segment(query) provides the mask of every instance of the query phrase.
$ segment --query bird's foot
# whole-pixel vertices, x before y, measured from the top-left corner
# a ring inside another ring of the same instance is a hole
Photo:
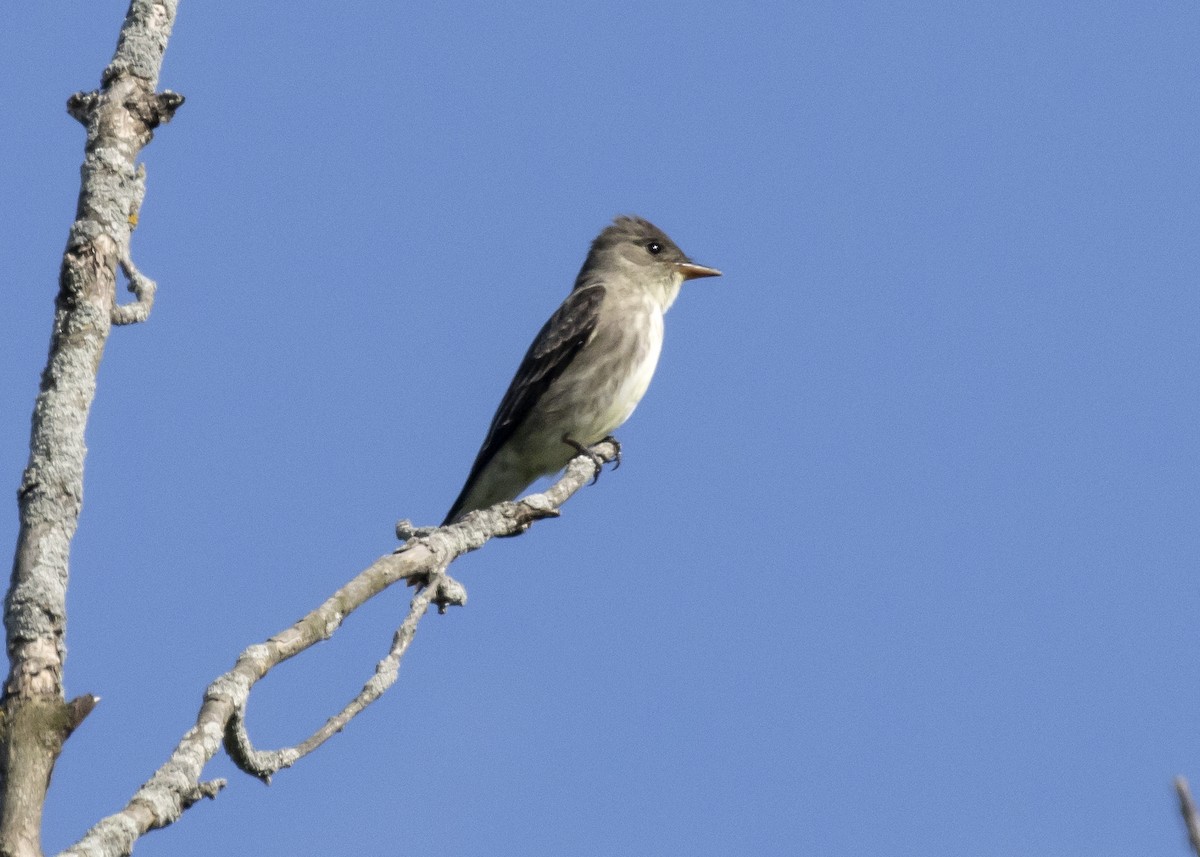
[[[622,447],[620,442],[614,435],[607,435],[600,441],[611,443],[615,449],[615,456],[613,470],[619,468],[622,462]]]
[[[568,436],[564,436],[562,439],[564,443],[572,447],[580,455],[587,456],[592,461],[594,468],[594,476],[591,485],[597,482],[603,466],[604,460],[595,452],[589,447]]]

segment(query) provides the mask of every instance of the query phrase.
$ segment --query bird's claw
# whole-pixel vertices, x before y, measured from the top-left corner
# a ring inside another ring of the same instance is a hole
[[[568,436],[563,436],[563,442],[572,447],[580,455],[587,456],[591,461],[594,467],[594,476],[591,485],[596,484],[603,467],[604,461],[599,455],[590,448]]]
[[[612,444],[615,450],[614,466],[613,467],[614,470],[619,468],[622,462],[622,449],[621,444],[615,436],[608,435],[601,440],[601,442],[607,442]]]

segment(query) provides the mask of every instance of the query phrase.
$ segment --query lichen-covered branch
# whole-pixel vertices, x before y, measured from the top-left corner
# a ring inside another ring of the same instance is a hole
[[[307,739],[296,746],[267,751],[254,749],[245,726],[245,709],[235,710],[226,732],[225,749],[240,769],[257,777],[269,784],[274,773],[293,764],[316,749],[346,726],[350,720],[383,694],[395,681],[398,676],[400,661],[414,638],[418,625],[431,603],[436,603],[443,612],[448,604],[463,605],[466,599],[464,588],[438,570],[415,594],[407,616],[394,635],[388,655],[377,664],[374,673],[354,699]]]
[[[66,704],[62,682],[68,561],[82,503],[85,429],[96,386],[96,375],[112,322],[133,320],[143,309],[117,312],[115,288],[117,264],[125,261],[139,304],[147,311],[153,290],[131,264],[129,244],[144,188],[135,160],[157,126],[169,119],[182,100],[177,94],[155,92],[161,61],[174,19],[177,0],[133,0],[112,61],[103,74],[101,90],[72,97],[67,109],[86,126],[87,134],[76,217],[70,229],[61,267],[49,352],[33,413],[29,461],[18,490],[19,530],[10,585],[4,605],[9,670],[0,707],[0,856],[33,857],[40,855],[41,810],[53,765],[65,739],[96,702],[90,695]]]
[[[201,781],[202,769],[227,740],[231,757],[246,771],[263,779],[320,745],[341,726],[324,735],[329,723],[300,746],[267,753],[252,748],[242,723],[251,688],[278,664],[331,637],[352,612],[388,587],[402,580],[422,587],[381,668],[390,678],[372,682],[335,718],[342,726],[391,684],[421,616],[430,605],[465,602],[465,597],[443,573],[455,559],[484,545],[491,538],[522,534],[537,520],[557,516],[559,507],[594,476],[596,466],[588,455],[573,458],[562,477],[545,492],[470,514],[461,523],[439,528],[413,528],[404,521],[397,529],[407,541],[397,552],[380,557],[302,619],[276,635],[243,651],[232,669],[209,684],[195,725],[185,734],[167,762],[136,793],[125,808],[99,822],[62,855],[77,857],[125,857],[142,834],[173,823],[200,797],[213,797],[224,783]],[[614,443],[603,442],[592,449],[604,461],[614,461],[617,451]]]

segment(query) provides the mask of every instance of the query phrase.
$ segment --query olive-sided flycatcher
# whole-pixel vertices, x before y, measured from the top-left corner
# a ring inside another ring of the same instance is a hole
[[[627,420],[646,391],[656,367],[663,340],[663,315],[674,301],[684,280],[721,275],[718,270],[693,263],[667,235],[645,219],[621,216],[594,240],[569,296],[538,333],[501,402],[463,488],[443,524],[453,523],[469,512],[514,498],[537,478],[558,472],[575,456],[607,437]]]

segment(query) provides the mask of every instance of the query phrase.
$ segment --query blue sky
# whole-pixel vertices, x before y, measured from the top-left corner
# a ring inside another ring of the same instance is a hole
[[[553,4],[398,4],[182,5],[161,82],[189,100],[143,155],[150,177],[134,258],[161,288],[150,323],[113,332],[89,429],[86,500],[72,560],[67,691],[104,697],[60,760],[47,809],[46,848],[58,850],[128,799],[192,722],[204,686],[246,646],[284,627],[391,546],[395,518],[436,523],[458,491],[502,391],[534,333],[567,292],[592,236],[616,213],[643,214],[724,278],[689,283],[668,317],[665,352],[647,398],[621,432],[626,462],[525,537],[491,545],[455,566],[470,605],[424,623],[395,688],[328,745],[265,788],[214,760],[210,773],[233,778],[224,795],[138,844],[138,854],[408,852],[424,854],[1103,855],[1187,853],[1169,782],[1179,772],[1200,780],[1198,573],[1200,501],[1200,291],[1200,9],[1193,3],[638,3],[575,9]],[[27,454],[28,419],[48,339],[57,269],[77,190],[83,133],[62,107],[70,92],[94,87],[114,45],[124,0],[14,7],[5,31],[0,186],[11,212],[1,238],[11,295],[0,319],[0,469],[15,489]],[[337,639],[273,674],[251,698],[250,732],[262,746],[297,742],[353,694],[386,650],[408,595],[395,590],[354,616]]]

